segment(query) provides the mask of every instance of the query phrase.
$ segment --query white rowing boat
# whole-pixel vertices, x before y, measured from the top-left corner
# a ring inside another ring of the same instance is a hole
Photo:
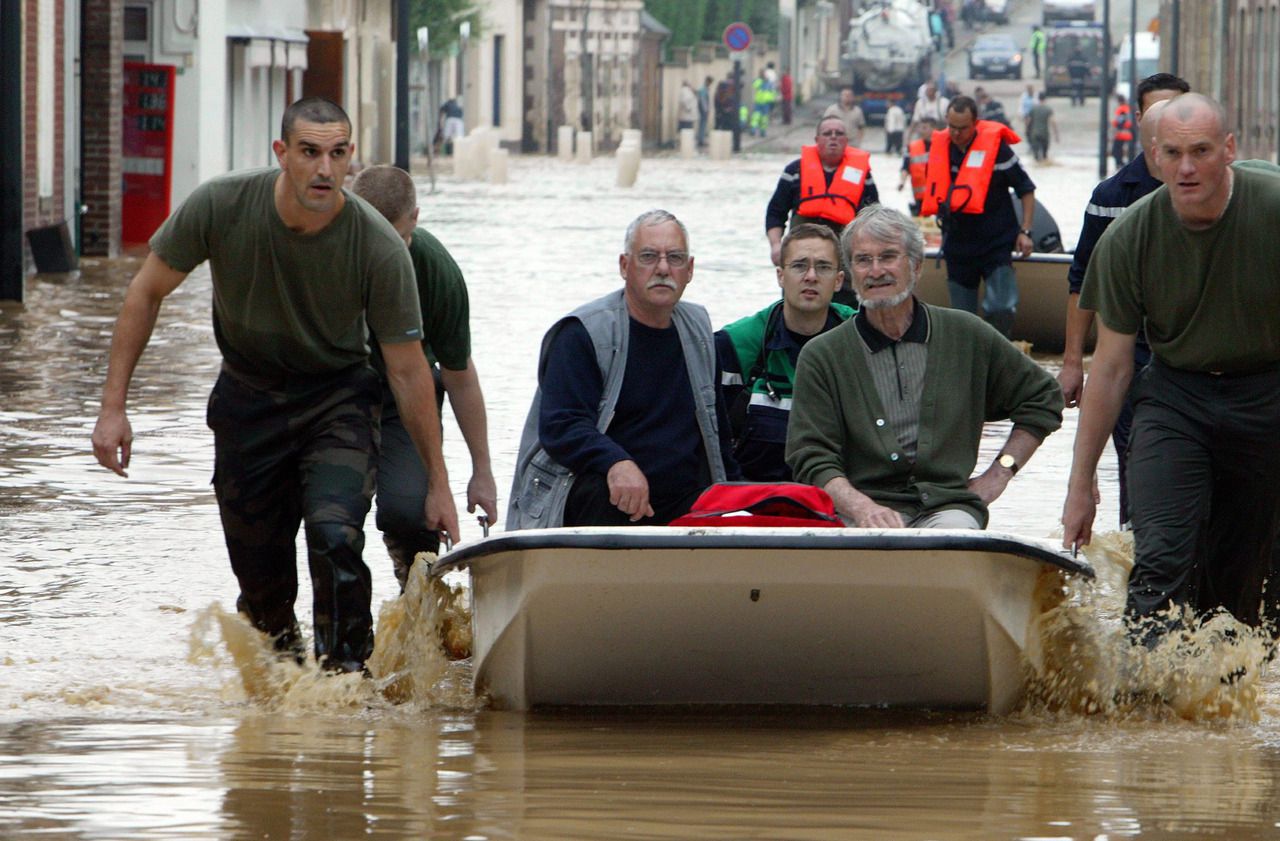
[[[473,668],[476,690],[500,710],[565,705],[877,705],[1010,711],[1022,696],[1027,674],[1022,655],[1037,607],[1036,583],[1045,570],[1093,576],[1092,570],[1045,542],[992,532],[923,530],[797,529],[641,527],[534,530],[496,535],[459,548],[442,558],[432,573],[470,569],[473,617]]]

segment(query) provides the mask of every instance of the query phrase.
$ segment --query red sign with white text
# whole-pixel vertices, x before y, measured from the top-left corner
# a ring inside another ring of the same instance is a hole
[[[124,62],[124,99],[122,157],[123,195],[122,202],[122,241],[127,244],[145,243],[169,215],[172,177],[174,66]]]

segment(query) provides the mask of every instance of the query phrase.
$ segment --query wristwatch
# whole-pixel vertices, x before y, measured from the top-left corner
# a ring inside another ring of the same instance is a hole
[[[1030,229],[1020,229],[1020,233],[1029,237],[1031,237],[1032,233]]]
[[[1019,469],[1019,465],[1013,455],[1008,453],[1002,453],[997,459],[997,464],[1011,471],[1015,476]]]

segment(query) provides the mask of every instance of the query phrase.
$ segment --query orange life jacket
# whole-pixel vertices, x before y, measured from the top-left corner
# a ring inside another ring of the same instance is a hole
[[[976,134],[961,163],[955,185],[951,185],[950,136],[946,129],[935,132],[932,139],[926,177],[926,187],[921,202],[921,216],[937,215],[940,204],[945,202],[951,212],[978,214],[983,212],[1001,140],[1013,145],[1022,140],[1011,128],[993,121],[979,120],[975,124]]]
[[[1114,135],[1114,139],[1119,141],[1126,142],[1132,141],[1133,137],[1132,130],[1132,121],[1130,117],[1130,107],[1126,104],[1117,106],[1112,124],[1115,131]]]
[[[829,187],[816,145],[802,146],[800,162],[800,201],[795,213],[799,216],[823,218],[841,225],[847,224],[854,218],[870,172],[870,153],[851,147],[845,147],[842,161],[833,175]]]
[[[925,191],[927,167],[929,155],[924,139],[920,138],[911,142],[908,147],[908,169],[911,181],[914,199],[917,203],[921,201]]]

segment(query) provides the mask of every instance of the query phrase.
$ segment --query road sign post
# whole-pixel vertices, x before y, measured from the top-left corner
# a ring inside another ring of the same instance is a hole
[[[740,54],[750,46],[753,35],[749,26],[744,22],[733,22],[726,27],[723,34],[723,41],[734,57],[733,83],[737,107],[733,116],[733,152],[741,151],[741,113],[743,96],[742,73]]]

